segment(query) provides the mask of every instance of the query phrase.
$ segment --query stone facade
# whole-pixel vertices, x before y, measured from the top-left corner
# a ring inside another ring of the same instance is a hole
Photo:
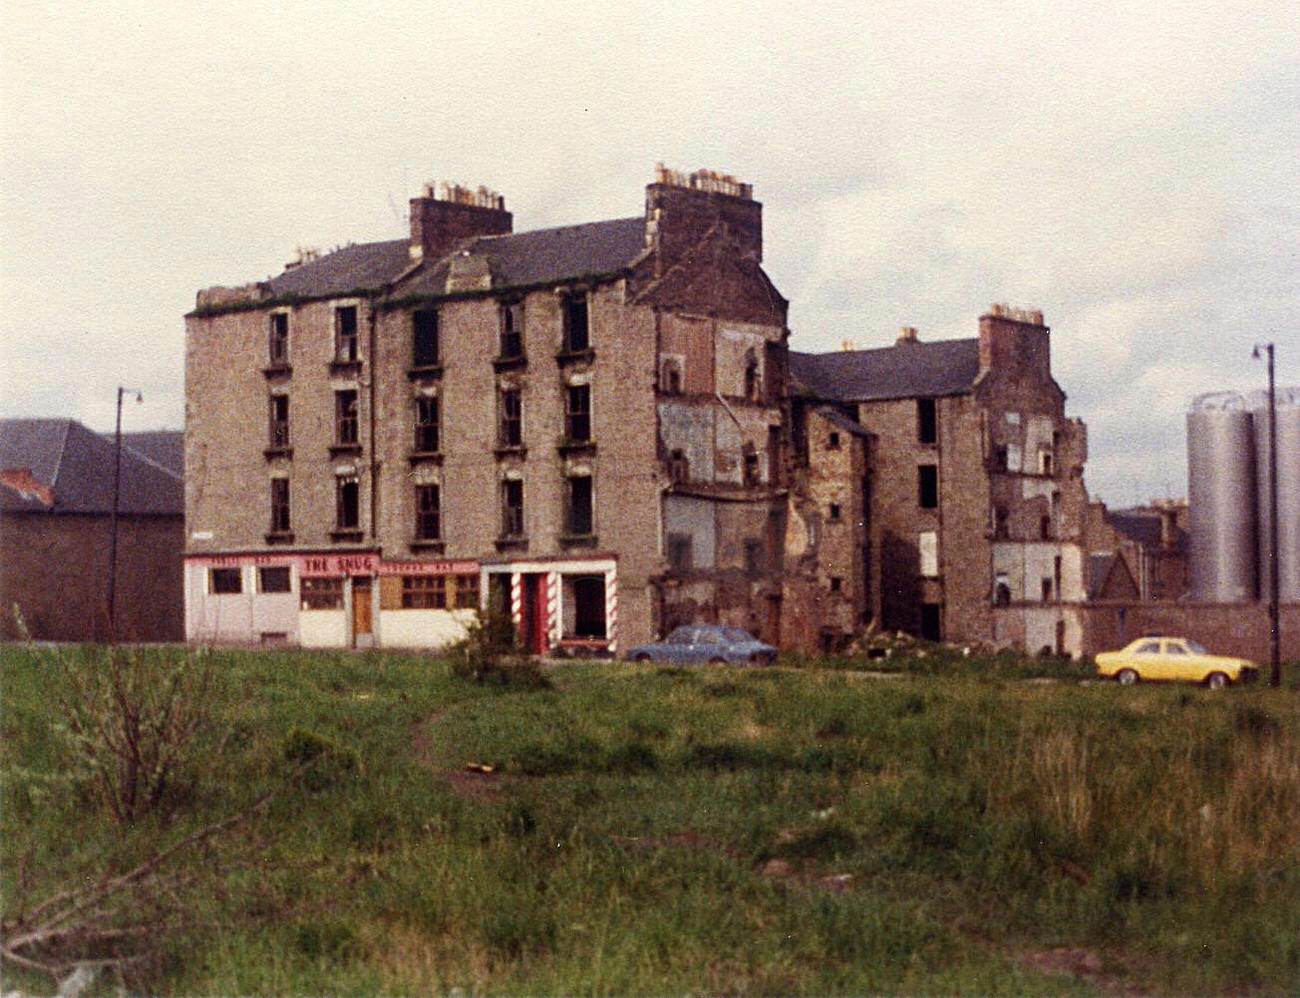
[[[187,632],[191,639],[317,645],[437,645],[459,634],[469,609],[494,606],[513,616],[530,650],[607,650],[651,639],[687,617],[743,624],[776,638],[780,628],[786,304],[761,269],[761,209],[746,186],[716,174],[683,175],[662,169],[646,191],[644,217],[516,234],[498,195],[448,188],[411,200],[411,239],[348,248],[298,264],[261,285],[204,290],[187,320]]]

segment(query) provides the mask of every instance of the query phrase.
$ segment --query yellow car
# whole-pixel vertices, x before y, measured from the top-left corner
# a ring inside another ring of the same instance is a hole
[[[1209,654],[1205,648],[1195,642],[1181,637],[1147,636],[1134,641],[1121,650],[1096,654],[1095,659],[1099,677],[1113,678],[1123,685],[1131,685],[1140,681],[1174,680],[1201,683],[1212,689],[1221,689],[1230,683],[1252,682],[1258,677],[1259,667],[1249,660]]]

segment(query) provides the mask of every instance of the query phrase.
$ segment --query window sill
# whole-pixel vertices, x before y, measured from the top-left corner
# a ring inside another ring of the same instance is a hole
[[[363,531],[359,528],[340,528],[329,531],[329,535],[332,541],[336,543],[359,543],[363,538]]]
[[[264,535],[265,541],[268,545],[272,545],[289,544],[293,543],[295,535],[292,531],[272,531]]]
[[[411,465],[432,464],[441,465],[443,461],[443,455],[441,451],[413,451],[408,456],[408,460]]]
[[[511,536],[501,536],[496,539],[495,545],[498,550],[526,550],[528,546],[528,538],[524,535],[513,535]]]
[[[414,539],[409,542],[409,549],[414,553],[437,554],[443,554],[445,550],[445,541],[438,539]]]
[[[439,363],[438,364],[420,365],[416,365],[409,368],[407,373],[408,379],[412,381],[431,380],[441,379],[443,372],[443,366]]]
[[[495,370],[499,372],[502,371],[526,367],[528,358],[524,355],[510,357],[497,357],[493,359],[492,363]]]
[[[494,454],[499,459],[509,457],[525,458],[527,453],[527,447],[522,445],[508,445],[495,447]]]
[[[593,533],[588,534],[562,534],[557,537],[557,541],[559,545],[565,548],[593,548],[597,546],[598,542],[598,536]]]
[[[292,366],[287,364],[271,364],[263,369],[264,375],[268,381],[274,381],[288,379],[292,374]]]
[[[278,458],[291,459],[293,455],[293,448],[290,446],[277,446],[275,447],[267,447],[264,451],[264,455],[267,460],[272,460]]]
[[[351,443],[343,444],[337,443],[329,445],[329,453],[331,458],[336,458],[348,456],[359,456],[363,449],[361,444],[357,443]]]
[[[332,377],[359,377],[362,369],[362,361],[358,360],[334,360],[329,363],[329,372]]]
[[[561,367],[581,363],[592,363],[596,356],[594,348],[588,347],[577,350],[563,350],[556,355],[556,361]]]

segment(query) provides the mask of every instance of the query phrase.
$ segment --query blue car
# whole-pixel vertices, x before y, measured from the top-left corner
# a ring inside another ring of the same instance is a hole
[[[659,661],[678,664],[738,664],[765,665],[774,662],[779,649],[759,641],[743,629],[716,625],[691,625],[675,628],[664,641],[634,647],[627,650],[625,658],[636,662]]]

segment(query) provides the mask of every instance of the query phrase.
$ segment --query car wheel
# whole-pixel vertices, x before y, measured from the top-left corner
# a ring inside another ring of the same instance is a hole
[[[638,663],[646,663],[652,660],[649,654],[643,652],[634,656],[634,661]]]
[[[1120,670],[1116,676],[1117,682],[1121,685],[1129,686],[1137,683],[1139,677],[1134,669],[1126,668]]]
[[[1212,690],[1220,690],[1226,687],[1229,683],[1229,679],[1225,673],[1216,671],[1210,674],[1206,679],[1205,683],[1208,688]]]
[[[766,666],[772,664],[773,660],[773,656],[767,653],[755,653],[750,659],[750,664],[757,666]]]

